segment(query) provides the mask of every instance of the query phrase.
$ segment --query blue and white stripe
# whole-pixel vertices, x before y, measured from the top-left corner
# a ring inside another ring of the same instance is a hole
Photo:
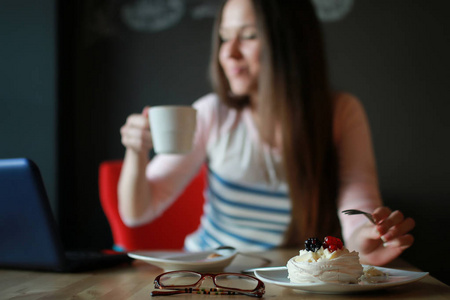
[[[208,179],[208,187],[205,192],[205,200],[204,213],[199,230],[186,238],[185,248],[190,251],[197,251],[209,249],[224,245],[232,246],[242,251],[257,251],[272,248],[280,245],[290,220],[290,213],[291,205],[286,191],[273,191],[267,188],[256,187],[230,181],[209,170]]]

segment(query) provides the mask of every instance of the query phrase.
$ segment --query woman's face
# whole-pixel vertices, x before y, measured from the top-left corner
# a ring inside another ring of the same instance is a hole
[[[260,67],[259,59],[260,53],[260,42],[257,35],[255,14],[250,0],[228,0],[222,12],[222,19],[219,30],[219,34],[222,41],[219,52],[219,61],[228,80],[233,95],[242,96],[248,95],[253,98],[256,96],[258,85],[258,79]]]

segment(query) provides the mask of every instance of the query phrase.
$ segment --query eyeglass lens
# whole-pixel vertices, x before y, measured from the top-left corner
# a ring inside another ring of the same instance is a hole
[[[216,281],[216,285],[225,288],[231,288],[243,290],[250,291],[254,290],[258,285],[258,281],[255,279],[250,277],[231,274],[222,274],[224,275],[220,275],[216,276],[215,281]]]
[[[166,287],[181,286],[185,286],[194,285],[201,279],[201,275],[199,274],[188,272],[172,272],[161,276],[160,281],[161,286]]]

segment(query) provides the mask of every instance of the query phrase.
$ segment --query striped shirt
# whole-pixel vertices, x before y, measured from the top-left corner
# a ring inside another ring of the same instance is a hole
[[[261,141],[249,109],[245,109],[241,112],[225,107],[216,103],[215,122],[210,123],[208,137],[205,144],[208,161],[208,184],[205,194],[205,201],[204,212],[199,230],[186,238],[185,245],[186,250],[195,251],[208,249],[223,245],[232,246],[241,250],[260,250],[279,246],[290,220],[290,206],[281,158],[279,152]]]
[[[208,187],[206,191],[206,202],[204,208],[204,216],[202,217],[200,229],[193,234],[187,237],[185,248],[191,251],[214,248],[223,245],[232,245],[236,248],[255,251],[275,247],[282,243],[282,238],[290,220],[290,202],[286,192],[268,190],[249,186],[224,179],[210,169],[208,173]]]

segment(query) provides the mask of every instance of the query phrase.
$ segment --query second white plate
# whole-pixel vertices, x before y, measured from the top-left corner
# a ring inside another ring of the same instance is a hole
[[[376,283],[344,284],[327,283],[323,282],[317,283],[291,283],[288,277],[287,267],[264,268],[255,271],[256,277],[265,282],[270,283],[289,288],[311,292],[327,294],[338,294],[353,293],[369,291],[383,289],[410,283],[419,280],[428,275],[428,272],[416,272],[399,270],[395,269],[376,267],[376,268],[389,275],[387,280],[382,282]]]
[[[221,271],[230,264],[236,255],[238,251],[229,249],[223,249],[219,250],[215,250],[198,252],[165,251],[137,251],[128,253],[129,256],[135,259],[144,261],[161,268],[165,271],[184,270],[188,270],[202,272],[217,272]]]

